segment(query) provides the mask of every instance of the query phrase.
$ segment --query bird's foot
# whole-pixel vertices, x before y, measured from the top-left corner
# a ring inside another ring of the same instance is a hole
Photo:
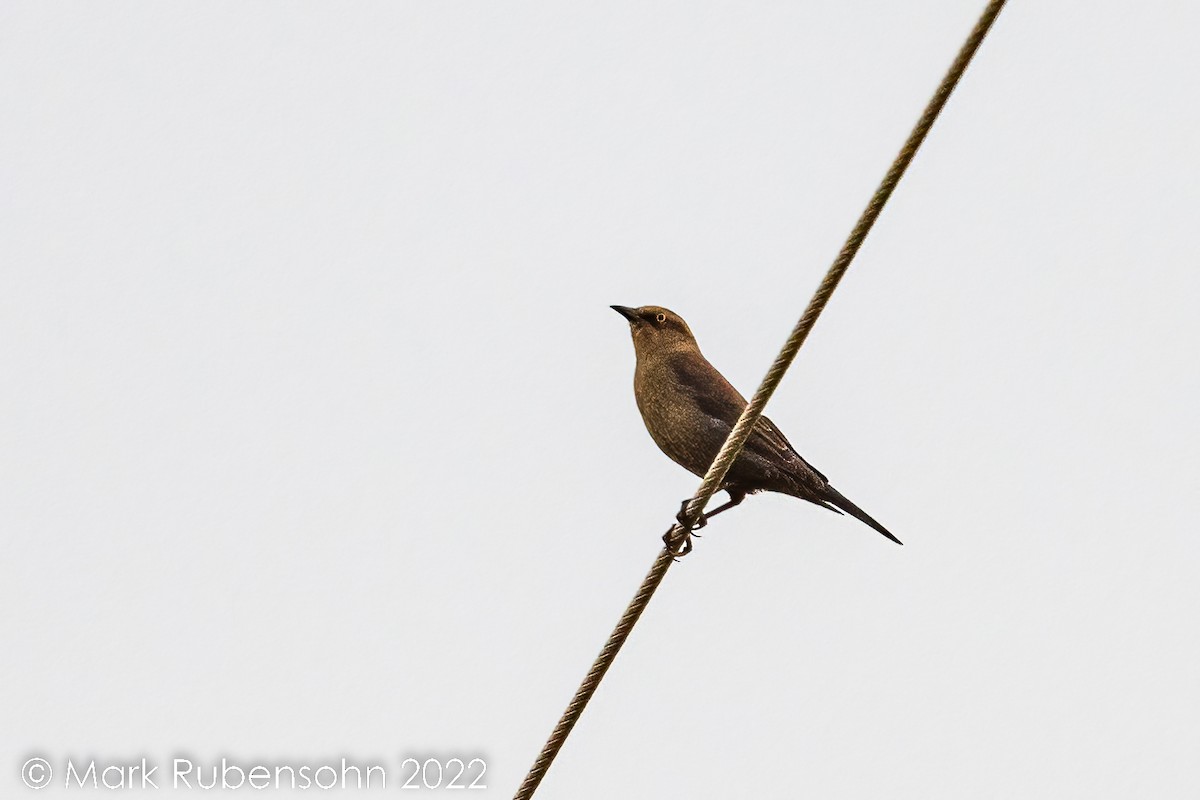
[[[693,549],[692,538],[693,534],[677,526],[672,526],[663,536],[664,546],[676,561],[690,553]]]
[[[703,528],[707,525],[707,517],[702,513],[693,525],[689,525],[687,519],[687,510],[692,498],[689,498],[682,501],[679,512],[676,517],[679,526],[685,530],[689,535],[700,536],[696,531]]]
[[[688,507],[691,502],[691,497],[682,501],[679,511],[676,516],[677,524],[671,527],[663,536],[664,545],[676,560],[690,553],[693,548],[693,537],[699,538],[700,534],[696,532],[707,525],[707,517],[702,513],[694,523],[688,523]]]

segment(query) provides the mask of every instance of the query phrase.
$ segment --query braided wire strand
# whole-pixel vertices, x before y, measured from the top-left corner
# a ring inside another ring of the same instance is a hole
[[[513,800],[528,800],[533,794],[673,562],[691,549],[689,529],[695,525],[713,494],[718,491],[727,472],[740,453],[764,409],[909,165],[1007,0],[990,0],[847,239],[784,345],[717,455],[683,514],[687,528],[677,522],[666,535],[672,544],[662,549],[632,600],[595,660],[516,793]]]
[[[674,560],[673,553],[664,546],[644,580],[592,665],[515,795],[513,800],[526,800],[531,797],[604,676]]]

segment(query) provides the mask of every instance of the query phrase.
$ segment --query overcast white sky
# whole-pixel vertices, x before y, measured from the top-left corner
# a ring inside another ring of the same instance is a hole
[[[632,402],[633,346],[611,304],[664,304],[687,318],[707,355],[747,395],[755,387],[979,12],[983,2],[228,3],[9,3],[0,4],[0,244],[0,626],[0,794],[32,798],[18,772],[34,754],[51,763],[59,797],[65,760],[268,763],[382,762],[394,793],[404,756],[486,759],[487,796],[510,797],[659,549],[659,537],[698,482],[654,448]],[[1015,2],[1005,11],[768,410],[811,463],[907,543],[899,549],[862,525],[784,496],[757,497],[713,523],[691,557],[672,570],[541,787],[538,797],[1190,798],[1200,791],[1200,648],[1198,216],[1200,209],[1200,7],[1191,2]]]

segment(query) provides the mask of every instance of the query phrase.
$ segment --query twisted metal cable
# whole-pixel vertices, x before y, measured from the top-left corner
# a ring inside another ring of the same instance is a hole
[[[846,241],[754,395],[729,435],[682,515],[686,526],[677,523],[669,530],[666,538],[670,544],[662,549],[636,594],[600,652],[515,795],[513,800],[527,800],[532,796],[585,707],[676,557],[691,551],[690,529],[697,523],[713,494],[718,491],[727,472],[742,450],[753,428],[866,237],[1004,5],[1006,0],[991,0],[983,12]]]

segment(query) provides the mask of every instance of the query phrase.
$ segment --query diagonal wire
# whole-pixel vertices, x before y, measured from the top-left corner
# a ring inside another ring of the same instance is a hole
[[[691,550],[689,529],[694,526],[740,452],[768,402],[910,163],[1002,8],[1006,0],[991,0],[986,7],[846,241],[754,395],[731,432],[682,515],[688,527],[675,524],[665,537],[670,544],[662,549],[639,589],[594,662],[515,795],[513,800],[526,800],[531,797],[637,621],[677,555],[682,555]]]

